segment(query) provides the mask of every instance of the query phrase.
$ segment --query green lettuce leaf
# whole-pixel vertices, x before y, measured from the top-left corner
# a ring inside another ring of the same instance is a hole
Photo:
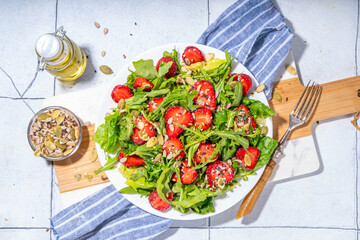
[[[260,168],[268,163],[271,157],[277,146],[278,142],[278,141],[271,138],[267,136],[266,136],[261,139],[256,147],[260,150],[260,154],[259,158],[255,167],[255,169]]]
[[[151,80],[157,77],[157,73],[156,68],[153,63],[153,59],[152,61],[151,59],[147,60],[140,59],[139,61],[133,62],[133,64],[135,68],[135,75],[139,77],[143,77],[149,80]]]

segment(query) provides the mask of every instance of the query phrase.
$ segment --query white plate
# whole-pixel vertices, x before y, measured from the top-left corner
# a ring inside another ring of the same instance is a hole
[[[256,171],[258,175],[249,176],[248,181],[240,181],[241,186],[235,188],[233,192],[229,192],[224,196],[220,196],[214,199],[215,212],[203,215],[201,215],[191,212],[184,214],[177,211],[172,208],[164,212],[161,212],[151,207],[148,201],[148,199],[137,194],[124,194],[124,196],[131,202],[140,208],[155,215],[170,219],[183,220],[192,220],[206,218],[220,213],[230,208],[244,198],[256,183],[264,170],[264,167]],[[109,109],[116,106],[111,97],[111,93],[115,85],[124,84],[129,74],[129,68],[134,70],[132,62],[141,59],[153,59],[155,65],[165,51],[171,52],[175,48],[178,52],[180,61],[182,53],[187,46],[197,46],[204,54],[209,53],[214,53],[216,58],[225,59],[225,53],[212,47],[190,43],[174,43],[151,49],[141,54],[122,68],[120,72],[117,73],[105,95],[100,106],[96,126],[98,126],[104,122],[104,116]],[[264,104],[269,105],[264,93],[256,93],[254,90],[258,84],[254,77],[246,67],[234,60],[232,66],[232,73],[244,73],[250,75],[253,81],[253,85],[249,92],[254,94],[251,98],[262,101]],[[125,179],[117,169],[106,171],[106,174],[113,185],[119,190],[127,186],[125,183]],[[100,161],[103,166],[106,162],[104,153],[97,143],[97,148]],[[272,136],[273,132],[271,118],[267,118],[266,124],[268,127],[268,136]]]

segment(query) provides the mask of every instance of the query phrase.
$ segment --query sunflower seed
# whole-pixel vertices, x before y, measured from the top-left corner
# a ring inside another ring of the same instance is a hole
[[[165,157],[166,159],[167,155],[167,154],[165,150],[163,152],[163,157]]]
[[[167,122],[167,124],[172,124],[173,123],[173,119],[174,118],[170,117]]]
[[[237,81],[233,81],[230,83],[229,84],[234,90],[237,85],[239,83]]]
[[[144,123],[142,122],[137,122],[136,127],[141,130],[144,128]]]
[[[101,65],[99,68],[101,72],[107,75],[113,74],[113,70],[109,67],[105,65]]]
[[[163,136],[160,134],[158,134],[157,137],[157,141],[159,145],[163,145],[164,141]]]
[[[122,157],[119,161],[121,162],[119,163],[125,163],[127,160],[127,158],[125,157],[123,159]]]
[[[101,55],[103,58],[106,54],[106,51],[103,50],[101,53]]]
[[[103,30],[104,34],[105,36],[108,32],[109,31],[108,28],[104,28],[104,32]]]
[[[174,125],[172,124],[169,125],[169,129],[172,133],[174,130]]]
[[[168,159],[172,159],[173,158],[173,154],[171,152],[169,155],[168,154],[166,158]]]
[[[185,81],[190,85],[193,86],[195,83],[194,79],[190,77],[185,77]]]
[[[95,21],[94,24],[96,28],[100,28],[100,24],[99,23]]]
[[[155,164],[161,161],[162,154],[159,153],[155,158],[154,163]]]

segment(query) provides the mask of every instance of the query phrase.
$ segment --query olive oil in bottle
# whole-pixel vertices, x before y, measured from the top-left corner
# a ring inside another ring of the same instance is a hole
[[[55,33],[51,33],[40,36],[36,43],[35,48],[39,63],[38,67],[38,71],[42,71],[45,70],[55,77],[60,80],[67,81],[72,81],[78,78],[82,75],[85,70],[86,66],[86,55],[83,49],[82,49],[76,44],[67,37],[62,27],[60,27]]]

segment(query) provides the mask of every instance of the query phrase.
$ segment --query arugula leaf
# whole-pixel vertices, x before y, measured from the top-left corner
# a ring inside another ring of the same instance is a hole
[[[107,156],[107,161],[102,167],[97,170],[94,171],[95,175],[96,175],[103,171],[108,170],[114,169],[116,164],[118,163],[118,154],[120,153],[117,154],[113,157]]]
[[[257,100],[255,100],[244,97],[242,101],[243,104],[247,105],[252,115],[256,118],[260,117],[261,118],[265,118],[276,115],[276,113],[271,109],[263,103]]]
[[[156,68],[153,63],[153,60],[149,59],[150,60],[146,60],[140,59],[139,61],[133,62],[133,64],[136,70],[134,71],[135,75],[139,77],[143,77],[149,80],[156,78],[157,74]]]
[[[172,64],[172,62],[167,62],[169,63],[162,62],[160,65],[159,69],[158,74],[157,73],[158,78],[163,78],[165,75],[169,70]]]
[[[169,168],[165,168],[158,179],[156,189],[158,194],[160,198],[166,202],[170,203],[166,198],[171,191],[169,184],[172,176],[175,171],[175,168],[173,167]]]
[[[164,51],[163,56],[164,57],[171,57],[174,61],[176,65],[178,70],[182,69],[181,68],[181,66],[178,60],[178,53],[174,48],[171,53],[170,53],[166,51]]]
[[[138,193],[136,190],[129,186],[127,187],[125,187],[119,190],[121,191],[118,191],[122,194],[134,194]]]
[[[235,87],[234,93],[234,97],[231,107],[235,107],[239,106],[242,98],[242,91],[243,85],[239,82]]]
[[[271,138],[267,136],[266,136],[261,139],[256,147],[260,150],[260,154],[259,158],[255,167],[255,169],[260,168],[268,163],[271,157],[277,146],[278,142],[278,141]]]
[[[204,214],[212,212],[216,211],[215,210],[212,200],[212,197],[208,197],[205,201],[195,204],[191,209],[195,212],[199,214]]]

